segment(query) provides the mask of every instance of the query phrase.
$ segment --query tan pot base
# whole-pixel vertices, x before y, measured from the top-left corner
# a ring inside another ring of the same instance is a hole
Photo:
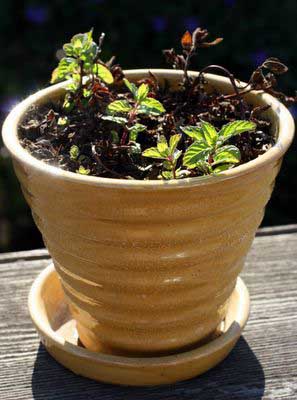
[[[231,298],[225,321],[222,325],[222,330],[220,335],[209,342],[196,348],[178,354],[158,357],[127,357],[93,352],[84,348],[79,345],[75,322],[71,317],[65,301],[65,297],[57,273],[51,264],[36,279],[31,289],[29,297],[29,306],[30,314],[42,341],[50,354],[60,363],[75,373],[98,381],[126,385],[150,385],[167,384],[191,378],[205,372],[219,363],[229,354],[239,338],[248,318],[249,312],[249,293],[244,283],[239,277]]]

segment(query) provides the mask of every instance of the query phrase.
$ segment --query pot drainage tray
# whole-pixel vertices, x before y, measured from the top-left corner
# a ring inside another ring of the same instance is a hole
[[[239,277],[236,286],[231,297],[225,321],[221,325],[220,335],[215,337],[205,344],[194,347],[190,350],[167,356],[142,357],[130,357],[113,355],[90,351],[80,345],[74,321],[69,312],[59,278],[51,263],[36,279],[31,289],[29,297],[29,308],[31,317],[42,341],[48,352],[60,363],[75,373],[98,381],[126,385],[150,385],[167,384],[191,378],[203,373],[216,365],[226,357],[236,344],[247,321],[249,313],[249,293],[244,283]]]

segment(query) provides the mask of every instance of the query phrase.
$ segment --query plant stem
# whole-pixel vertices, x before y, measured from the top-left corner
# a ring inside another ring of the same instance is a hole
[[[200,81],[201,75],[207,71],[215,69],[215,70],[219,70],[225,73],[228,77],[229,78],[235,93],[234,92],[234,96],[238,98],[240,105],[241,113],[241,117],[244,118],[244,111],[242,101],[241,94],[237,85],[233,74],[227,69],[226,68],[219,65],[209,65],[201,70],[199,73],[198,78],[198,82]]]
[[[184,82],[186,87],[188,87],[190,82],[188,74],[188,70],[190,63],[190,61],[192,57],[195,53],[194,49],[191,49],[188,53],[185,62],[185,64],[183,72],[184,72]]]
[[[173,163],[172,166],[173,178],[176,179],[176,175],[175,166]]]
[[[131,126],[134,122],[134,121],[136,114],[137,109],[140,103],[136,102],[134,107],[133,108],[129,113],[129,117],[128,119],[127,126]],[[121,145],[123,145],[126,143],[128,135],[129,135],[129,131],[125,125],[124,130],[121,140]]]
[[[83,81],[83,69],[84,63],[81,59],[79,62],[80,72],[80,78],[79,85],[78,89],[79,93],[82,93]]]
[[[127,140],[128,134],[129,136],[129,131],[126,126],[124,126],[124,130],[123,134],[121,138],[121,143],[120,141],[121,147],[123,144],[124,146]]]

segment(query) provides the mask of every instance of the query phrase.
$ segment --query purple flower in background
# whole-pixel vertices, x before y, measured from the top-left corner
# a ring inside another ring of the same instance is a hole
[[[168,23],[167,19],[165,17],[161,16],[156,16],[151,19],[152,28],[156,31],[159,32],[166,30]]]
[[[260,65],[268,58],[267,53],[263,50],[259,50],[251,54],[251,59],[253,63],[256,67]]]
[[[189,30],[191,32],[195,30],[199,25],[199,21],[197,17],[193,16],[188,16],[183,19],[183,22],[185,29]]]
[[[25,12],[25,16],[27,20],[33,23],[38,24],[42,24],[47,21],[49,14],[48,15],[48,10],[46,7],[42,6],[30,6],[26,8]]]
[[[228,7],[232,7],[236,4],[236,0],[224,0],[225,6]]]
[[[289,107],[289,110],[294,118],[295,120],[297,117],[297,106],[295,105],[293,105]]]
[[[19,102],[19,98],[15,97],[7,97],[7,98],[3,100],[0,104],[0,109],[3,113],[7,113],[10,112],[13,107]]]

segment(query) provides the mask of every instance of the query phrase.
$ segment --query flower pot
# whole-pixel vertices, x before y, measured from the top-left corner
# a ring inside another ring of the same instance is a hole
[[[168,354],[186,349],[209,338],[224,319],[230,298],[268,201],[285,152],[293,139],[294,125],[291,115],[281,103],[267,94],[251,93],[246,96],[248,101],[257,105],[268,104],[272,107],[266,112],[277,138],[276,145],[256,159],[215,176],[167,181],[141,181],[101,178],[76,174],[48,165],[32,157],[19,143],[17,132],[18,124],[32,104],[54,101],[62,95],[65,89],[65,82],[38,92],[21,103],[10,113],[3,127],[4,142],[12,156],[15,170],[21,184],[24,195],[31,208],[34,219],[42,234],[59,276],[82,342],[90,350],[129,355],[154,354]],[[207,75],[210,91],[214,87],[226,93],[232,91],[228,79],[214,75]],[[173,88],[177,88],[182,72],[169,70],[152,70],[161,80],[167,79]],[[126,76],[132,81],[148,74],[148,70],[126,71]]]

